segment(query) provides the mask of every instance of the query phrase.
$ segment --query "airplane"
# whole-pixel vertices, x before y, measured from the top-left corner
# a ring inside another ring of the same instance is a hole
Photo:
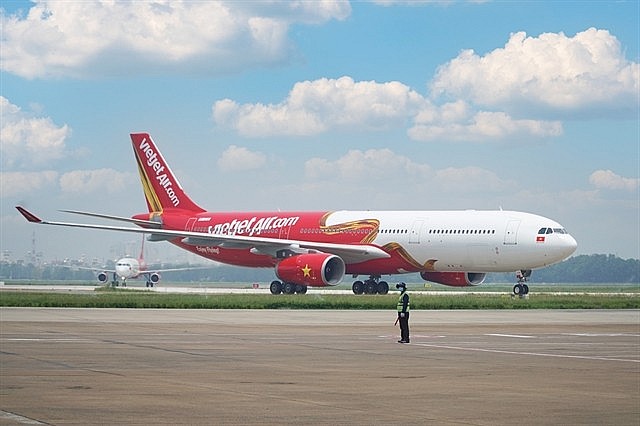
[[[388,275],[418,273],[424,280],[455,287],[476,286],[483,282],[488,272],[515,272],[518,279],[512,293],[522,296],[530,292],[527,283],[532,271],[564,260],[577,249],[577,241],[558,223],[545,217],[529,213],[503,210],[491,211],[462,210],[458,211],[357,211],[217,212],[204,210],[188,196],[148,133],[131,133],[131,139],[148,211],[126,217],[71,210],[65,212],[129,223],[139,227],[48,221],[41,219],[21,206],[15,206],[27,221],[40,224],[148,234],[148,241],[167,241],[181,248],[211,260],[237,266],[274,268],[277,279],[271,282],[270,291],[274,294],[306,293],[308,287],[337,286],[348,274],[353,277],[352,291],[356,294],[387,294],[390,286],[381,277]]]
[[[142,276],[146,278],[146,287],[153,287],[160,282],[161,278],[160,272],[166,272],[202,269],[198,267],[184,268],[175,268],[148,270],[147,265],[144,259],[144,239],[143,237],[139,258],[135,258],[128,256],[116,260],[114,270],[110,270],[102,268],[91,268],[79,267],[79,269],[91,270],[97,272],[97,280],[103,284],[107,284],[110,275],[113,277],[110,284],[114,287],[119,286],[119,279],[122,279],[122,286],[126,288],[126,279],[136,279]]]

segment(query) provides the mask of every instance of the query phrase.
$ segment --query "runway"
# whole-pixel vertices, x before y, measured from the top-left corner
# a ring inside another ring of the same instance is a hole
[[[1,308],[0,313],[0,424],[321,424],[325,425],[412,424],[476,425],[593,424],[637,425],[640,420],[640,310],[471,311],[412,311],[411,316],[411,345],[398,345],[394,311],[240,310],[172,310]]]

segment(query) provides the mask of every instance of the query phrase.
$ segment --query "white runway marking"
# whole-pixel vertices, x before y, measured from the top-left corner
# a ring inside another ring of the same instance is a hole
[[[2,341],[15,341],[38,342],[45,342],[49,343],[54,342],[95,342],[95,340],[86,339],[82,338],[3,338]]]
[[[516,338],[529,339],[533,339],[537,338],[536,336],[526,335],[503,334],[499,334],[493,333],[491,334],[486,334],[484,335],[489,336],[503,337]]]
[[[46,423],[43,423],[36,420],[25,417],[6,411],[0,410],[0,419],[8,420],[11,421],[22,424],[41,425],[46,425]]]
[[[613,358],[604,356],[592,356],[570,355],[554,354],[531,352],[508,351],[506,350],[490,349],[467,347],[463,347],[444,345],[428,344],[420,343],[416,343],[412,346],[418,346],[457,350],[475,352],[497,353],[513,355],[535,356],[544,357],[575,359],[596,360],[607,361],[640,363],[640,360],[630,359]]]

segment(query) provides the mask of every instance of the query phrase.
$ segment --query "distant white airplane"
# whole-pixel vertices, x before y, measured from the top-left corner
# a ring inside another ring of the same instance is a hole
[[[146,282],[146,287],[152,287],[160,281],[161,277],[160,272],[183,271],[197,269],[201,269],[201,267],[183,268],[176,268],[147,270],[147,265],[144,259],[144,237],[143,239],[140,254],[138,258],[128,257],[124,257],[116,261],[114,270],[99,268],[85,268],[81,267],[78,269],[85,269],[98,272],[97,277],[98,281],[104,284],[108,283],[110,275],[112,277],[111,286],[119,286],[119,279],[122,279],[122,286],[126,288],[126,279],[137,279],[144,275]]]
[[[356,277],[361,275],[369,278],[352,282],[353,293],[386,294],[389,290],[389,284],[380,278],[384,275],[418,273],[425,280],[456,287],[480,285],[488,272],[516,272],[518,280],[513,289],[515,294],[527,294],[529,289],[526,283],[532,269],[541,268],[564,260],[576,250],[577,242],[559,223],[543,216],[515,211],[356,211],[224,212],[208,211],[196,204],[184,191],[148,133],[133,133],[131,138],[148,210],[130,218],[75,211],[68,212],[131,223],[141,228],[106,225],[46,221],[17,205],[19,212],[31,223],[148,234],[149,241],[168,241],[181,248],[215,261],[240,266],[274,268],[278,280],[271,282],[271,293],[305,293],[308,286],[320,287],[337,285],[346,276]],[[131,260],[124,260],[118,269],[133,276],[141,272]],[[300,193],[291,197],[332,198],[332,193]],[[376,174],[375,164],[365,164]],[[234,185],[231,180],[222,184]]]

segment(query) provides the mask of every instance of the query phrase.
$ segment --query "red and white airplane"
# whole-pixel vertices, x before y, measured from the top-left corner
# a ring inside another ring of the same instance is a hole
[[[576,250],[576,240],[558,223],[542,216],[514,211],[356,211],[218,212],[206,211],[187,196],[148,133],[133,133],[131,139],[149,212],[135,215],[131,218],[75,211],[68,212],[132,223],[140,227],[133,227],[45,221],[20,206],[16,207],[28,221],[35,223],[148,234],[149,241],[168,241],[184,249],[212,260],[228,264],[250,267],[273,267],[279,280],[272,281],[271,293],[305,293],[308,286],[319,287],[337,285],[346,275],[367,277],[353,283],[353,293],[387,293],[389,288],[381,276],[418,272],[424,280],[457,287],[480,285],[488,272],[517,272],[518,282],[513,289],[515,294],[528,294],[527,278],[533,269],[544,267],[564,260]]]
[[[135,258],[128,256],[116,260],[114,270],[110,270],[105,268],[81,268],[79,269],[91,270],[97,273],[97,278],[100,283],[105,284],[109,283],[109,276],[112,275],[111,285],[115,287],[119,284],[119,279],[122,279],[122,286],[126,288],[126,279],[137,279],[143,276],[146,280],[146,287],[153,287],[160,282],[161,278],[160,272],[183,271],[197,269],[202,269],[197,267],[187,268],[174,268],[149,270],[144,259],[144,239],[143,237],[139,258]],[[83,214],[82,213],[69,210],[63,210],[67,212]]]

